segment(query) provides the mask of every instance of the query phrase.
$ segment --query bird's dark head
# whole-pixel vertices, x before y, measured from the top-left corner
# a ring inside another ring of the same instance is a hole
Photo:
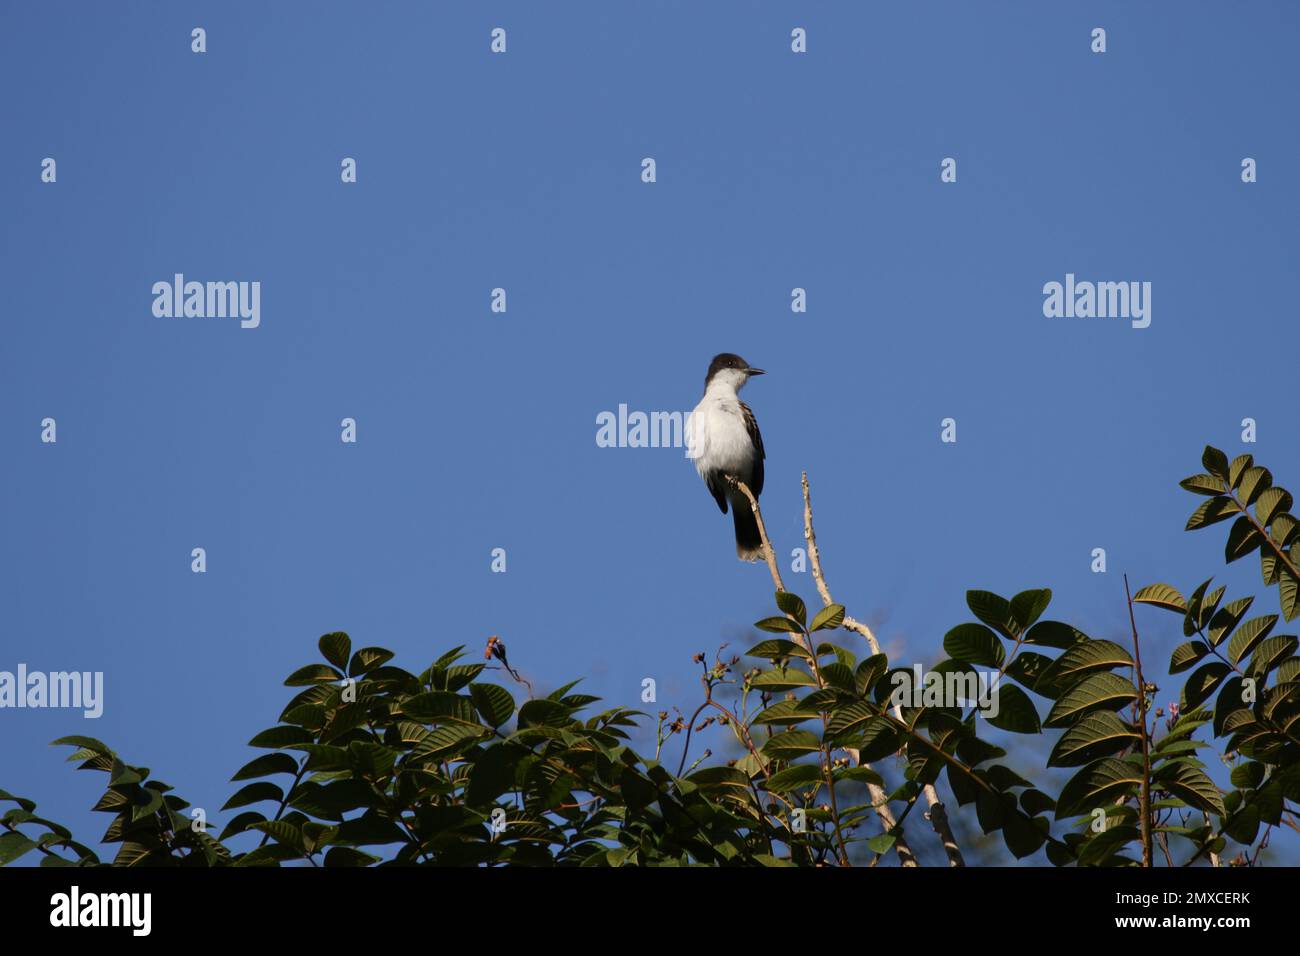
[[[706,377],[705,390],[715,381],[726,384],[737,390],[752,376],[764,374],[764,370],[752,367],[741,357],[732,353],[721,353],[712,359]]]

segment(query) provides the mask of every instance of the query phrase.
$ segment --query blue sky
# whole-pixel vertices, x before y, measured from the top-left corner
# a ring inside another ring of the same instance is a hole
[[[801,544],[800,470],[809,471],[825,567],[836,598],[873,626],[898,663],[935,659],[945,630],[967,619],[965,589],[1053,588],[1050,616],[1128,643],[1122,582],[1169,581],[1186,592],[1210,575],[1276,611],[1253,560],[1222,566],[1223,530],[1182,532],[1196,499],[1177,488],[1207,443],[1255,455],[1285,485],[1300,481],[1295,425],[1296,208],[1297,9],[1289,3],[1073,4],[646,3],[90,4],[10,2],[0,12],[0,77],[8,91],[0,165],[6,301],[0,384],[0,576],[6,582],[0,669],[103,670],[106,713],[94,722],[64,710],[1,712],[5,788],[38,799],[42,812],[96,838],[108,818],[89,812],[104,778],[75,774],[48,741],[70,732],[96,735],[216,815],[253,734],[272,723],[290,692],[280,684],[329,630],[393,649],[416,672],[447,648],[499,634],[540,690],[577,678],[612,704],[638,705],[642,678],[658,680],[660,708],[698,702],[694,652],[747,646],[773,602],[767,570],[735,561],[730,528],[679,449],[597,448],[596,416],[607,409],[690,410],[712,354],[734,350],[770,372],[746,390],[768,447],[764,516],[782,554]],[[153,316],[151,286],[179,271],[191,279],[261,281],[261,323]],[[1152,322],[1044,318],[1042,286],[1070,273],[1082,280],[1152,282]],[[1173,617],[1143,609],[1138,625],[1161,666],[1181,636]],[[786,584],[815,600],[811,581],[787,565]],[[489,53],[489,31],[507,29],[508,53]],[[357,159],[358,183],[340,183],[341,158]],[[1258,444],[1241,444],[1242,418],[1258,420]],[[58,420],[58,444],[39,442],[44,417]],[[808,54],[790,52],[793,27],[807,28]],[[1258,160],[1259,182],[1241,183],[1242,157]],[[357,419],[358,443],[339,441],[344,416]],[[193,27],[206,28],[208,53],[189,51]],[[957,419],[957,444],[939,442],[944,417]],[[489,311],[492,288],[507,289],[508,312]],[[206,548],[208,572],[190,573],[192,548]],[[944,157],[958,160],[957,183],[939,182]],[[790,312],[792,288],[807,289],[808,312]],[[1108,573],[1089,571],[1094,547],[1108,551]],[[42,158],[57,159],[57,183],[40,182]],[[1107,28],[1107,53],[1089,51],[1095,26]],[[641,182],[642,158],[656,159],[657,183]],[[496,547],[507,549],[507,573],[490,571]]]

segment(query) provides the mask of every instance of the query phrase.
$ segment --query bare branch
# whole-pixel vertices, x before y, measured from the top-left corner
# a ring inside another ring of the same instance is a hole
[[[953,835],[945,808],[934,786],[928,783],[923,790],[928,807],[926,816],[942,843],[950,866],[957,867],[965,866],[964,859]],[[802,486],[804,502],[804,533],[807,545],[810,567],[819,593],[825,605],[834,603],[822,569],[812,519],[809,482],[805,471],[802,476]],[[842,627],[856,632],[865,638],[873,654],[881,653],[880,646],[869,626],[846,615],[842,623]],[[896,705],[892,708],[895,716],[901,718],[900,708]]]
[[[1147,719],[1146,683],[1143,676],[1138,632],[1136,626],[1132,600],[1126,573],[1123,577],[1127,604],[1132,629],[1134,652],[1134,668],[1138,690],[1138,695],[1133,706],[1133,719],[1141,721],[1141,746],[1143,761],[1143,774],[1139,798],[1140,828],[1142,847],[1142,865],[1150,868],[1153,864],[1150,797],[1151,773],[1151,763],[1150,748],[1151,732]]]
[[[775,586],[780,592],[785,590],[773,548],[769,539],[757,499],[745,484],[737,480],[735,484],[748,500],[754,513],[762,544],[765,558]],[[878,784],[868,783],[867,788],[874,809],[886,832],[892,832],[898,824],[887,803],[888,794]],[[918,863],[902,831],[896,834],[894,846],[903,867],[916,867]],[[820,686],[821,682],[814,641],[809,638],[807,648],[812,658],[812,664]],[[862,766],[858,752],[850,748],[845,748],[855,762]],[[832,789],[830,798],[835,799]],[[873,644],[875,637],[869,637]],[[820,590],[825,584],[819,584]]]

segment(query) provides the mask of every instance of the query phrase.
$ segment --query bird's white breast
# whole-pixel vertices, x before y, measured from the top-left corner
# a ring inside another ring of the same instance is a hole
[[[737,396],[707,393],[693,411],[690,421],[690,448],[695,457],[696,470],[702,475],[715,471],[729,473],[747,482],[751,481],[754,448],[746,427],[743,413]]]

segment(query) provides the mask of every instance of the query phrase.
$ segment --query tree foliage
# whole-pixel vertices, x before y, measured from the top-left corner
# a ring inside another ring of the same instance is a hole
[[[904,695],[914,671],[877,652],[860,658],[844,641],[845,608],[829,601],[812,615],[797,594],[777,590],[774,614],[754,624],[765,636],[736,658],[698,656],[704,699],[690,717],[658,713],[653,755],[634,750],[630,733],[647,714],[620,707],[589,713],[599,700],[567,685],[543,697],[515,698],[524,685],[494,637],[482,662],[466,662],[458,646],[417,674],[397,666],[384,647],[353,648],[348,634],[328,633],[318,640],[319,659],[294,671],[283,683],[296,690],[276,722],[248,741],[260,753],[237,771],[218,835],[169,787],[92,737],[61,737],[80,768],[106,774],[106,789],[94,807],[112,820],[100,841],[117,845],[117,866],[624,865],[851,865],[904,854],[905,824],[928,784],[945,786],[967,826],[998,835],[1013,859],[1043,851],[1056,866],[1216,863],[1231,844],[1239,862],[1255,862],[1271,828],[1294,824],[1300,793],[1300,641],[1273,629],[1296,616],[1300,525],[1291,515],[1292,497],[1246,454],[1233,460],[1207,447],[1203,472],[1183,480],[1182,487],[1205,498],[1186,524],[1190,531],[1233,518],[1224,555],[1229,563],[1259,550],[1264,584],[1277,589],[1281,614],[1250,614],[1255,601],[1202,582],[1187,597],[1168,583],[1143,586],[1128,603],[1179,615],[1186,640],[1173,651],[1167,673],[1184,675],[1179,703],[1164,712],[1144,675],[1135,616],[1131,644],[1091,637],[1075,626],[1045,617],[1052,592],[1033,588],[1008,597],[977,589],[965,595],[972,619],[948,630],[926,686]],[[0,817],[0,865],[37,851],[47,866],[104,866],[96,852],[36,812],[35,802],[0,790],[0,800],[17,804]],[[1051,744],[1042,780],[1033,782],[1011,767],[1003,743],[1043,735]],[[706,749],[688,766],[693,743],[708,730],[723,732],[739,756],[718,760]],[[1232,766],[1228,791],[1214,783],[1203,756],[1212,752]],[[493,658],[515,686],[484,679]]]

